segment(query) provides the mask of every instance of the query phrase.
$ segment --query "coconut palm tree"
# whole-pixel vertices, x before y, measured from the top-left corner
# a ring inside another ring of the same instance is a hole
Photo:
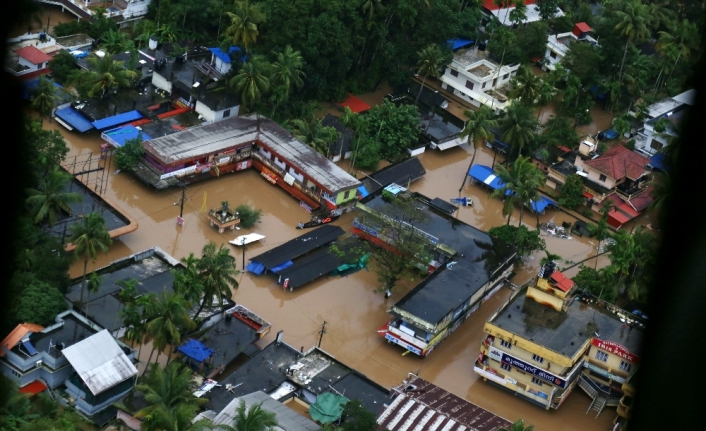
[[[71,234],[68,241],[75,246],[75,254],[76,258],[84,257],[83,275],[79,302],[83,308],[83,297],[86,284],[86,279],[87,267],[89,259],[95,262],[98,252],[106,253],[112,242],[105,224],[105,220],[100,213],[92,212],[85,217],[82,222],[73,224],[70,228]]]
[[[296,138],[310,146],[320,153],[324,155],[328,158],[330,144],[336,141],[341,135],[332,127],[324,127],[320,119],[311,116],[308,120],[297,119],[292,121],[293,131]]]
[[[39,112],[41,118],[48,114],[51,114],[52,110],[56,107],[57,101],[61,99],[56,95],[56,88],[53,81],[48,79],[44,76],[40,76],[37,86],[31,90],[31,98],[30,100],[33,108]]]
[[[627,113],[625,113],[617,117],[616,117],[612,125],[613,129],[618,132],[621,137],[626,133],[630,131],[630,115]]]
[[[696,24],[684,19],[682,22],[677,24],[671,32],[663,31],[658,31],[659,39],[656,45],[658,51],[662,57],[666,57],[667,52],[675,52],[674,64],[669,67],[671,73],[676,67],[681,58],[689,58],[692,51],[698,47],[698,29]],[[659,84],[662,73],[666,66],[663,66],[658,76],[656,88],[659,88]]]
[[[215,296],[220,302],[221,296],[232,297],[232,289],[238,288],[238,283],[235,277],[240,273],[236,269],[235,258],[231,256],[229,248],[225,248],[222,243],[217,250],[215,243],[210,242],[202,248],[202,256],[198,261],[196,266],[199,271],[199,277],[204,289],[204,296],[196,315],[197,317],[207,302],[210,309]]]
[[[524,420],[522,419],[521,419],[513,423],[509,429],[505,428],[504,427],[499,429],[499,431],[533,431],[534,427],[535,426],[531,425],[525,426]]]
[[[196,324],[189,315],[189,304],[182,296],[177,293],[172,293],[162,292],[162,294],[154,297],[148,306],[148,313],[153,318],[146,324],[146,329],[153,339],[153,348],[161,353],[168,344],[170,347],[167,362],[170,360],[174,345],[180,345],[182,340],[181,332],[184,330],[190,330],[195,328]]]
[[[271,430],[278,425],[275,414],[262,408],[262,403],[253,404],[249,409],[245,404],[245,402],[241,400],[234,417],[232,425],[219,426],[217,429],[225,431],[267,431]]]
[[[364,0],[362,6],[361,4],[361,9],[365,16],[369,30],[375,19],[376,15],[384,13],[385,9],[384,5],[382,4],[382,0]]]
[[[501,122],[502,139],[511,145],[518,156],[522,154],[522,150],[534,142],[536,132],[538,125],[529,108],[519,104],[513,104],[506,110],[506,116]]]
[[[259,32],[258,25],[264,23],[266,18],[264,14],[261,10],[259,4],[251,5],[249,0],[241,0],[235,2],[236,7],[234,12],[225,12],[229,18],[231,23],[229,27],[225,30],[225,35],[230,37],[233,45],[242,44],[246,52],[249,52],[249,46],[256,43]]]
[[[505,9],[510,7],[516,1],[512,0],[493,0],[493,4],[501,9]],[[509,14],[505,14],[502,24],[504,25],[507,20]]]
[[[647,7],[638,0],[634,0],[625,4],[623,9],[614,12],[619,21],[615,26],[615,30],[622,36],[626,38],[626,43],[619,73],[619,79],[622,83],[623,70],[627,53],[628,46],[636,40],[642,39],[649,36],[648,24],[650,19],[648,12]]]
[[[438,76],[440,67],[443,66],[443,54],[437,45],[431,43],[430,45],[418,52],[417,74],[425,76],[424,77],[415,100],[415,105],[417,105],[419,98],[424,87],[425,82],[428,76],[434,77]]]
[[[94,55],[87,60],[92,70],[88,74],[88,78],[92,85],[88,93],[92,97],[99,93],[103,98],[109,90],[120,87],[127,87],[131,85],[133,79],[137,78],[137,72],[126,68],[123,61],[114,60],[113,55],[106,55],[102,57]]]
[[[132,45],[132,41],[128,38],[126,34],[115,29],[111,29],[101,36],[101,48],[111,54],[115,54],[119,53],[124,52],[129,48],[129,45]]]
[[[597,267],[598,257],[601,247],[603,241],[610,237],[610,230],[606,220],[607,218],[608,212],[606,211],[596,225],[589,225],[588,229],[591,235],[596,238],[599,242],[596,251],[596,256],[594,264],[594,269],[598,268]]]
[[[301,88],[304,83],[303,79],[305,75],[302,69],[305,63],[299,51],[294,51],[288,44],[282,52],[276,54],[276,59],[272,66],[272,73],[270,77],[271,84],[276,88],[281,90],[283,96],[277,99],[278,103],[282,99],[287,100],[293,88]],[[273,109],[273,114],[275,110],[277,103]]]
[[[29,196],[26,201],[30,208],[29,213],[36,225],[47,220],[50,226],[54,226],[56,222],[58,213],[62,212],[68,215],[72,215],[71,203],[78,203],[83,199],[78,193],[65,191],[69,182],[71,181],[71,175],[57,167],[45,176],[40,178],[36,189],[28,189],[27,192]]]
[[[554,98],[555,93],[556,89],[552,84],[545,80],[541,80],[541,84],[539,87],[536,98],[536,105],[540,107],[539,111],[538,109],[537,121],[540,121],[541,115],[543,111],[544,107],[551,103]]]
[[[514,87],[510,93],[511,98],[518,99],[521,104],[525,106],[532,106],[537,98],[539,94],[542,85],[542,81],[539,77],[535,76],[529,68],[525,66],[521,66],[518,71],[513,83]]]
[[[498,168],[497,175],[503,183],[503,187],[493,192],[489,197],[505,199],[505,205],[509,205],[508,200],[514,205],[516,203],[520,204],[520,213],[519,226],[521,226],[525,206],[531,207],[531,203],[539,198],[538,189],[544,184],[545,180],[544,174],[533,164],[529,158],[520,156],[507,168],[501,165]],[[503,207],[503,215],[509,212],[508,217],[512,214],[512,209]]]
[[[188,257],[182,258],[181,261],[185,268],[183,268],[171,271],[174,276],[173,287],[174,291],[182,296],[185,300],[191,304],[195,303],[201,299],[203,295],[203,286],[200,281],[199,277],[199,273],[197,268],[198,260],[194,255],[194,253],[190,253]]]
[[[484,142],[494,139],[494,135],[490,128],[497,127],[497,120],[493,119],[493,111],[483,104],[478,111],[464,110],[464,117],[467,119],[466,124],[460,135],[461,139],[466,138],[469,145],[474,149],[472,158],[469,167],[464,176],[464,179],[459,190],[460,192],[463,188],[469,172],[474,163],[478,150],[482,146]]]
[[[270,83],[264,69],[266,65],[260,61],[256,60],[252,60],[243,64],[239,72],[229,82],[230,86],[240,95],[241,99],[249,108],[252,112],[254,106],[270,88]]]
[[[510,21],[516,25],[518,25],[526,20],[527,7],[524,3],[524,0],[515,0],[515,8],[509,13],[509,17]]]

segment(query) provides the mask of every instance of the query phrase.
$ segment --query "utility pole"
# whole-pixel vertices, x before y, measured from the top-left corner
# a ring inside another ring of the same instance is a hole
[[[183,226],[184,222],[183,217],[183,211],[184,205],[185,199],[186,201],[185,194],[186,186],[183,184],[181,184],[182,191],[182,195],[179,201],[180,205],[180,213],[177,219],[177,225],[179,226]]]
[[[323,336],[326,332],[325,327],[327,323],[328,322],[324,321],[321,329],[319,332],[319,338],[317,348],[320,348]]]
[[[242,250],[242,270],[245,271],[245,238],[242,238],[241,242]]]

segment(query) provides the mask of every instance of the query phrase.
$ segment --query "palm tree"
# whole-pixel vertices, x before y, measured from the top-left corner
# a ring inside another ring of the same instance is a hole
[[[494,135],[490,128],[497,127],[497,120],[493,119],[493,111],[483,104],[478,111],[465,110],[464,115],[467,120],[466,124],[459,137],[467,139],[469,146],[472,145],[474,152],[469,167],[464,176],[464,179],[460,188],[459,192],[463,189],[465,182],[474,163],[478,150],[483,144],[486,141],[494,139]]]
[[[200,280],[204,288],[204,296],[200,306],[196,314],[197,319],[199,314],[208,301],[210,309],[214,297],[219,299],[223,296],[231,297],[232,293],[231,288],[238,288],[238,283],[235,277],[240,272],[236,270],[235,258],[231,256],[229,248],[225,248],[222,243],[217,250],[215,243],[210,242],[202,248],[202,255],[197,264]]]
[[[525,426],[524,420],[520,419],[512,424],[510,428],[511,429],[504,428],[504,427],[499,429],[499,431],[533,431],[534,427],[533,425]]]
[[[246,52],[249,52],[249,46],[256,43],[259,34],[258,25],[265,22],[265,15],[260,9],[260,4],[250,5],[249,0],[241,0],[235,2],[236,7],[235,12],[226,12],[226,15],[230,18],[231,24],[225,31],[225,35],[231,37],[231,41],[233,45],[242,44]]]
[[[267,431],[271,430],[278,425],[275,414],[262,408],[262,403],[258,403],[253,405],[248,409],[245,402],[241,400],[234,417],[232,426],[228,425],[222,425],[217,428],[224,431]]]
[[[201,299],[203,294],[203,287],[199,279],[199,275],[197,267],[198,260],[194,255],[194,253],[190,253],[188,257],[180,259],[184,266],[184,267],[171,272],[174,276],[173,287],[175,292],[179,294],[188,302],[192,304],[195,303]]]
[[[94,55],[88,58],[88,62],[91,67],[92,71],[87,74],[92,86],[88,93],[91,97],[98,93],[103,97],[106,95],[109,90],[119,87],[127,87],[131,85],[133,79],[137,78],[137,72],[126,69],[123,61],[118,61],[114,60],[112,55],[107,55],[100,57]]]
[[[39,180],[37,189],[28,189],[27,192],[29,196],[26,201],[30,208],[30,214],[35,224],[39,224],[46,219],[51,227],[55,225],[58,213],[62,212],[68,215],[72,215],[71,203],[79,203],[83,198],[77,193],[65,191],[68,184],[71,180],[71,175],[57,167]]]
[[[143,419],[143,430],[149,430],[176,429],[168,423],[174,420],[173,415],[178,407],[192,409],[194,414],[199,406],[208,400],[193,396],[192,379],[192,373],[188,368],[178,362],[169,363],[164,370],[156,365],[150,366],[149,372],[144,379],[143,383],[135,387],[144,394],[144,399],[149,405],[138,412],[135,417]],[[194,416],[193,413],[189,418],[189,422]],[[177,431],[184,430],[180,426]],[[172,413],[164,415],[165,412]]]
[[[541,259],[540,264],[540,266],[543,266],[549,262],[561,261],[562,259],[560,255],[551,253],[550,251],[545,248],[543,251],[545,252],[545,257]]]
[[[621,137],[626,133],[630,132],[630,114],[625,113],[617,117],[616,117],[612,125],[613,129],[618,132]]]
[[[272,65],[272,74],[270,77],[271,84],[277,88],[281,88],[283,93],[283,99],[286,100],[293,88],[301,88],[304,83],[303,79],[305,75],[302,69],[305,63],[299,51],[294,51],[288,44],[282,53],[276,53],[276,60]],[[273,109],[273,113],[276,108],[276,104]]]
[[[424,76],[424,77],[415,101],[416,106],[419,98],[424,87],[425,82],[428,76],[436,77],[439,73],[439,68],[444,65],[441,64],[443,60],[443,54],[437,45],[431,44],[417,53],[419,59],[417,65],[418,70],[417,73]]]
[[[366,16],[367,24],[369,30],[371,27],[377,13],[384,13],[385,9],[384,5],[382,4],[382,0],[364,0],[361,9]]]
[[[515,0],[515,8],[509,13],[509,17],[510,21],[517,25],[521,23],[526,20],[527,7],[524,3],[524,0]]]
[[[102,41],[101,44],[101,48],[111,54],[115,54],[123,52],[127,50],[128,46],[132,41],[127,38],[126,34],[119,31],[115,29],[111,29],[104,33],[101,37]]]
[[[497,175],[503,183],[503,187],[493,192],[489,197],[505,199],[505,205],[509,205],[503,208],[503,214],[508,216],[508,224],[509,222],[509,217],[512,213],[512,209],[507,202],[509,200],[512,204],[519,203],[521,212],[518,226],[521,226],[525,206],[531,207],[531,202],[538,200],[538,189],[544,184],[545,180],[544,174],[533,164],[529,158],[519,156],[508,169],[500,164]]]
[[[322,126],[321,120],[312,116],[307,120],[297,119],[292,121],[293,131],[296,138],[310,146],[320,153],[324,155],[328,158],[330,144],[336,141],[340,135],[335,128]]]
[[[511,98],[519,99],[520,103],[525,106],[532,106],[537,98],[539,94],[542,84],[542,80],[533,74],[529,68],[525,66],[521,66],[514,80],[514,87],[510,94]]]
[[[87,265],[89,260],[95,261],[98,251],[106,253],[112,241],[106,227],[104,218],[100,213],[92,212],[85,217],[82,223],[75,223],[70,228],[71,234],[69,238],[69,242],[75,245],[75,254],[76,258],[84,257],[84,264],[82,282],[79,302],[83,308],[83,297],[86,284]]]
[[[670,200],[672,189],[671,178],[669,173],[665,172],[653,172],[652,190],[649,195],[654,199],[648,208],[652,211],[658,212],[668,207],[668,201]]]
[[[619,73],[619,80],[622,81],[623,70],[628,47],[632,42],[649,36],[649,30],[647,26],[650,18],[648,14],[647,7],[638,0],[634,0],[624,5],[624,9],[614,13],[619,20],[614,29],[626,38],[626,43]]]
[[[269,90],[270,84],[269,80],[263,70],[265,65],[259,61],[253,60],[243,64],[239,72],[229,82],[231,87],[235,89],[240,96],[242,100],[249,108],[252,111],[254,104],[260,100],[263,94]]]
[[[506,110],[506,117],[501,121],[502,139],[506,142],[512,145],[513,149],[517,151],[517,156],[521,155],[524,148],[534,142],[537,126],[537,122],[528,108],[522,105],[517,104],[513,104]]]
[[[545,80],[541,80],[541,84],[539,87],[536,98],[536,105],[540,107],[538,111],[537,120],[538,122],[540,120],[544,107],[551,103],[554,98],[555,93],[555,89],[552,84]]]
[[[56,105],[58,100],[60,100],[56,93],[56,88],[53,81],[48,79],[44,76],[40,76],[37,86],[31,90],[31,103],[33,108],[38,111],[42,119],[46,114],[50,114]]]
[[[674,63],[670,68],[673,72],[682,56],[689,59],[692,49],[698,48],[698,29],[696,25],[685,19],[681,23],[677,24],[672,32],[658,31],[659,39],[656,45],[657,50],[664,58],[667,51],[672,51],[677,53]],[[656,88],[659,87],[660,76],[662,75],[663,66],[658,77]]]
[[[493,0],[493,4],[501,9],[505,9],[510,7],[514,2],[513,0]],[[503,20],[502,24],[504,25],[508,17],[508,14],[506,13]]]
[[[599,241],[597,247],[594,265],[594,269],[598,268],[597,267],[598,257],[602,243],[606,239],[610,236],[610,230],[606,220],[607,219],[608,211],[606,211],[596,225],[589,225],[588,229],[591,235],[595,237]]]
[[[188,312],[189,308],[189,304],[182,296],[177,293],[172,293],[162,292],[162,294],[153,298],[148,307],[149,309],[148,313],[153,318],[146,324],[146,329],[153,339],[153,350],[156,349],[158,353],[163,351],[166,346],[170,346],[169,354],[167,357],[167,363],[170,359],[174,345],[180,345],[182,338],[181,334],[182,330],[190,330],[195,328],[196,324],[190,317]]]

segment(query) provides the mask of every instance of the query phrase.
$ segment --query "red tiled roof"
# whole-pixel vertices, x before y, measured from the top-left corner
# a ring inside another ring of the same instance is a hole
[[[624,203],[618,207],[618,211],[619,210],[624,213],[632,219],[633,218],[639,216],[639,212],[635,211],[632,206],[628,203]]]
[[[565,146],[558,146],[556,147],[562,151],[567,152],[571,152],[571,149]]]
[[[629,201],[630,205],[638,212],[641,212],[647,208],[654,200],[652,196],[653,186],[649,186],[644,192],[637,196],[633,198]]]
[[[494,0],[483,0],[483,4],[482,7],[488,10],[496,10],[501,9],[500,7],[494,4]],[[535,0],[525,0],[524,2],[525,6],[531,5],[535,3]],[[514,3],[513,3],[511,7],[514,7]]]
[[[42,51],[33,46],[27,46],[22,48],[14,50],[13,52],[30,62],[36,65],[49,61],[53,58]]]
[[[623,224],[629,221],[632,218],[630,218],[620,211],[615,210],[617,209],[613,209],[608,213],[607,222],[612,226],[618,228]]]
[[[29,323],[24,323],[16,326],[13,330],[0,344],[0,357],[4,356],[5,354],[3,347],[7,348],[9,350],[13,348],[16,345],[24,338],[26,334],[31,332],[36,333],[41,332],[44,328],[40,325]]]
[[[646,172],[645,166],[649,164],[649,159],[632,151],[621,145],[617,145],[607,151],[596,159],[585,161],[584,165],[594,169],[616,180],[619,180],[626,177],[632,180],[636,180]]]
[[[606,200],[612,202],[614,207],[618,207],[626,202],[615,193],[611,195],[610,195],[604,199],[604,203]]]
[[[588,26],[588,24],[584,22],[580,22],[575,25],[575,29],[576,28],[582,32],[589,32],[593,30]]]
[[[551,276],[551,279],[556,282],[556,287],[557,287],[564,292],[568,292],[574,285],[574,282],[559,271],[555,271]]]
[[[369,110],[371,106],[349,93],[349,98],[343,102],[338,105],[345,107],[349,107],[353,113],[358,113],[363,112]]]
[[[36,380],[31,383],[23,387],[19,391],[19,393],[28,394],[31,396],[39,393],[48,388],[47,386],[41,382]]]

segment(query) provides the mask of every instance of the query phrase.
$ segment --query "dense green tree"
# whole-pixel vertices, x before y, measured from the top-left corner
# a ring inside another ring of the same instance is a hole
[[[523,63],[527,63],[538,57],[543,58],[546,50],[548,27],[544,21],[529,23],[527,25],[519,27],[513,31],[516,35],[515,39],[521,55],[516,61],[509,61],[513,58],[507,57],[506,63],[511,63],[519,61]]]
[[[539,10],[540,17],[545,21],[551,20],[555,17],[559,10],[559,0],[537,0],[536,5]]]
[[[444,57],[442,52],[437,45],[432,44],[419,51],[418,55],[419,59],[417,65],[417,73],[424,76],[418,93],[415,99],[415,105],[417,105],[426,80],[429,76],[436,77],[440,74],[440,67],[446,65],[443,63]]]
[[[628,0],[622,10],[616,11],[615,13],[618,19],[615,30],[619,32],[626,40],[623,56],[620,69],[618,76],[622,80],[624,64],[627,54],[628,46],[635,41],[649,36],[649,30],[647,26],[649,19],[647,7],[638,0]]]
[[[653,176],[651,196],[653,200],[649,208],[652,211],[659,212],[669,207],[669,202],[671,197],[672,187],[672,183],[670,173],[657,171],[653,172]]]
[[[633,234],[621,229],[614,235],[615,243],[609,244],[606,249],[610,252],[611,265],[606,269],[612,275],[615,284],[620,288],[625,288],[628,297],[633,300],[646,301],[656,259],[657,248],[657,241],[654,235],[640,227]]]
[[[76,247],[74,253],[77,259],[83,257],[84,261],[83,272],[80,295],[80,306],[83,307],[83,297],[86,284],[87,267],[89,259],[95,262],[98,252],[106,253],[112,241],[106,227],[104,217],[99,213],[93,212],[84,217],[82,222],[73,224],[70,229],[71,235],[68,241]]]
[[[493,113],[491,109],[484,105],[476,111],[468,110],[464,110],[464,116],[467,120],[464,128],[461,133],[460,137],[467,140],[468,144],[473,147],[473,155],[469,167],[464,176],[464,180],[459,190],[462,190],[470,170],[474,163],[478,150],[485,142],[494,140],[494,135],[490,128],[497,127],[497,120],[493,119]]]
[[[323,126],[321,119],[312,116],[307,119],[297,119],[292,121],[293,131],[296,138],[305,143],[328,158],[329,152],[330,144],[336,141],[340,135],[335,128],[328,126]]]
[[[142,144],[143,140],[142,133],[139,133],[137,137],[132,139],[126,140],[122,147],[118,147],[115,151],[115,163],[118,168],[122,170],[131,170],[144,158],[145,150]]]
[[[161,295],[154,296],[149,304],[146,313],[150,317],[145,329],[150,335],[153,341],[153,348],[158,352],[162,352],[168,344],[170,348],[167,358],[167,362],[170,361],[173,347],[181,344],[183,331],[189,331],[195,328],[196,324],[189,315],[189,303],[179,293],[172,293],[162,292]]]
[[[118,54],[129,50],[133,45],[132,40],[128,38],[127,34],[115,29],[111,29],[101,37],[102,41],[100,47],[110,54]]]
[[[53,27],[53,35],[57,37],[61,37],[68,36],[76,34],[87,33],[91,27],[90,21],[86,20],[82,20],[78,21],[70,21],[63,23],[59,23]]]
[[[511,22],[516,26],[520,24],[526,20],[527,7],[524,3],[524,0],[514,0],[514,8],[509,12],[508,17]]]
[[[530,230],[524,225],[518,227],[509,225],[504,225],[499,227],[494,227],[489,230],[488,234],[515,246],[517,250],[518,255],[523,256],[529,256],[532,252],[546,249],[546,245],[544,240],[540,238],[540,230]]]
[[[342,416],[344,420],[340,428],[343,431],[375,431],[378,426],[376,420],[376,414],[365,409],[361,402],[357,400],[352,400],[345,404]]]
[[[598,270],[582,264],[578,273],[572,279],[576,284],[578,289],[588,292],[596,297],[611,303],[613,303],[617,297],[617,290],[614,281],[611,280],[611,274],[604,268]]]
[[[532,144],[535,142],[536,132],[538,128],[538,124],[530,109],[525,106],[514,103],[506,110],[506,115],[500,122],[502,134],[502,140],[512,146],[512,153],[518,156],[522,155],[525,149],[531,150]]]
[[[517,33],[503,26],[497,28],[490,37],[487,48],[491,55],[502,65],[520,63],[525,59],[525,56],[521,49],[516,36]]]
[[[51,114],[60,99],[56,92],[56,88],[53,81],[48,79],[44,76],[40,76],[38,85],[30,91],[30,101],[33,108],[39,113],[41,118],[44,118],[46,115]]]
[[[565,183],[559,187],[560,196],[558,201],[560,205],[564,206],[569,209],[575,209],[586,201],[583,195],[584,186],[582,177],[578,175],[574,174],[567,177]]]
[[[65,50],[61,50],[58,54],[53,57],[48,63],[47,67],[52,71],[51,75],[54,80],[62,84],[67,84],[71,72],[77,70],[77,62],[75,57]]]
[[[199,271],[199,279],[204,288],[204,297],[196,314],[197,318],[204,306],[212,307],[215,298],[220,305],[222,296],[232,297],[232,289],[238,288],[238,283],[235,278],[240,273],[236,269],[235,259],[230,253],[230,249],[221,244],[219,248],[216,248],[216,243],[210,242],[202,248],[202,256],[197,262],[196,266]]]
[[[417,142],[419,138],[419,116],[417,108],[412,105],[403,105],[397,106],[392,103],[385,103],[371,108],[362,119],[361,133],[380,143],[379,157],[394,163],[408,156],[407,149]]]
[[[543,81],[538,77],[526,66],[521,66],[518,70],[516,76],[512,81],[513,87],[509,94],[511,98],[517,99],[519,103],[525,106],[532,106],[537,98]]]
[[[591,85],[597,82],[598,77],[597,70],[597,65],[601,63],[602,59],[599,49],[588,43],[572,43],[568,53],[562,61],[564,66],[571,71],[571,74],[579,78],[582,84],[587,85]]]
[[[22,292],[19,298],[15,313],[18,321],[34,323],[44,326],[48,326],[54,323],[55,317],[61,312],[69,308],[61,292],[55,287],[45,282],[40,280],[32,273],[15,273],[10,282],[14,288]]]
[[[245,228],[250,228],[259,222],[262,214],[262,210],[252,207],[246,204],[241,204],[236,207],[236,211],[239,215],[241,220],[240,225]]]
[[[35,174],[39,179],[54,171],[59,164],[64,161],[69,150],[63,137],[58,130],[46,130],[42,128],[42,124],[38,121],[27,121],[25,124],[25,133],[24,137],[27,147],[29,162],[33,166]]]
[[[28,196],[27,203],[30,207],[29,214],[37,224],[47,221],[50,226],[54,226],[57,220],[57,216],[62,212],[67,215],[71,215],[72,212],[70,204],[80,202],[82,197],[74,192],[67,192],[68,185],[72,179],[71,175],[57,167],[46,176],[40,179],[37,189],[27,189]]]
[[[225,30],[225,35],[230,37],[231,43],[235,45],[242,44],[246,52],[249,52],[250,46],[256,44],[259,33],[258,25],[264,23],[266,18],[264,13],[262,12],[259,4],[250,4],[250,0],[241,0],[235,2],[236,6],[234,12],[225,12],[230,20],[230,26]]]

